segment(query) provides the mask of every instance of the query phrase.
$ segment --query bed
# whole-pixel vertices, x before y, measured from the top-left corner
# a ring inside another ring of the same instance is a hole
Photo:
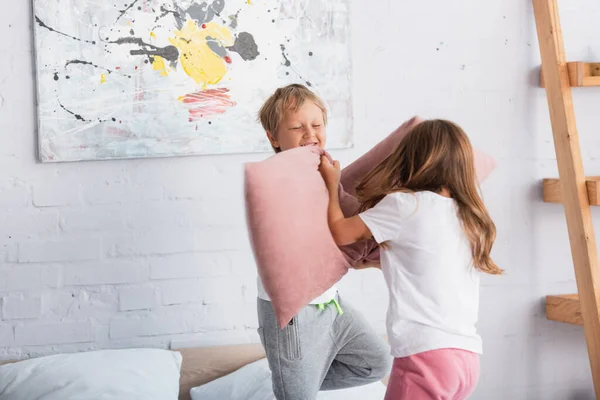
[[[190,389],[194,387],[199,386],[226,375],[248,364],[265,357],[264,348],[259,344],[244,344],[240,345],[183,349],[177,350],[182,354],[183,359],[180,382],[180,400],[190,400]]]
[[[263,348],[260,344],[242,344],[236,345],[194,348],[188,348],[173,350],[181,355],[181,370],[179,382],[179,400],[191,400],[190,391],[191,389],[225,376],[241,368],[264,358],[265,354]],[[0,361],[0,365],[13,363],[16,361]],[[172,354],[174,353],[162,351],[165,353]]]

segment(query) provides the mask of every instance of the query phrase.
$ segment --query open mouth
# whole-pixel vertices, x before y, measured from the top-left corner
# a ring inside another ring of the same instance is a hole
[[[312,142],[310,143],[306,143],[301,145],[301,147],[312,146],[317,146],[317,143],[316,142]]]

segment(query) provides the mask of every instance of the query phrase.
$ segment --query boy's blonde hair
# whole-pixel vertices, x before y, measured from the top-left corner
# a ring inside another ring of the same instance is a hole
[[[327,125],[327,111],[324,102],[314,93],[306,87],[300,84],[289,84],[291,85],[279,88],[268,98],[259,111],[258,117],[264,130],[277,139],[279,126],[285,115],[289,111],[296,112],[307,100],[311,101],[320,108],[323,114],[324,125]],[[273,146],[274,151],[277,153],[282,150]]]

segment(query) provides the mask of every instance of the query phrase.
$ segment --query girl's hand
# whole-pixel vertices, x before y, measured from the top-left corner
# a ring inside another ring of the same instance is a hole
[[[326,156],[322,154],[321,159],[321,163],[319,167],[319,170],[323,178],[328,189],[337,189],[340,181],[341,175],[341,170],[340,165],[338,161],[334,161],[333,165]]]

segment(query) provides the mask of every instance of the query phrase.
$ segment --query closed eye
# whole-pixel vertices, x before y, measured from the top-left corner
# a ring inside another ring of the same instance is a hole
[[[321,124],[316,124],[318,125],[313,125],[314,128],[318,128],[321,127]]]
[[[301,126],[299,126],[290,128],[292,130],[298,130],[302,128]]]

